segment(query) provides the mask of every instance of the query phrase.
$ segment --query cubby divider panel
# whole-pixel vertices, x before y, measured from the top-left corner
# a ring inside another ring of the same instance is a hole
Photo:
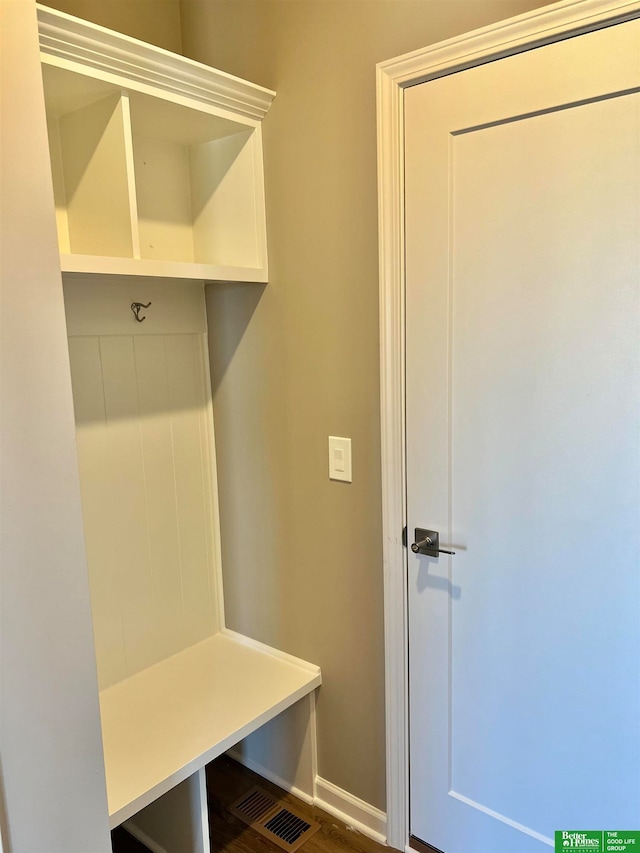
[[[127,98],[116,92],[63,114],[49,116],[50,145],[61,249],[77,254],[125,257],[135,257],[137,248],[135,212],[135,198],[131,187],[130,135]]]

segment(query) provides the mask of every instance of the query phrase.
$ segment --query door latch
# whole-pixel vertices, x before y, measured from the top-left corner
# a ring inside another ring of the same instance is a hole
[[[455,555],[454,551],[447,550],[439,548],[439,532],[420,528],[415,528],[415,541],[411,545],[411,549],[414,553],[436,557],[441,553],[445,553],[451,555]]]

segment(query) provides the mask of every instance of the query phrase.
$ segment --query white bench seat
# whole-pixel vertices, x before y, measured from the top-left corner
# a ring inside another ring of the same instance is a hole
[[[256,729],[320,685],[321,675],[318,667],[282,653],[226,629],[204,641],[102,691],[100,700],[110,824],[114,828],[194,773]]]

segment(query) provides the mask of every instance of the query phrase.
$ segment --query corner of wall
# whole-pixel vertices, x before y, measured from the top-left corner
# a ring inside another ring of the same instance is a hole
[[[315,699],[313,693],[280,715],[229,751],[229,757],[306,803],[323,810],[344,823],[349,827],[382,844],[386,844],[386,814],[368,803],[319,776],[317,770],[317,757]]]

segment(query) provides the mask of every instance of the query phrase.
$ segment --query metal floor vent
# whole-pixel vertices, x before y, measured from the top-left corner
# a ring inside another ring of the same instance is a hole
[[[302,817],[281,801],[277,800],[260,787],[256,786],[244,794],[233,804],[229,807],[229,811],[248,825],[283,849],[294,852],[303,845],[309,837],[320,829],[320,824]]]

